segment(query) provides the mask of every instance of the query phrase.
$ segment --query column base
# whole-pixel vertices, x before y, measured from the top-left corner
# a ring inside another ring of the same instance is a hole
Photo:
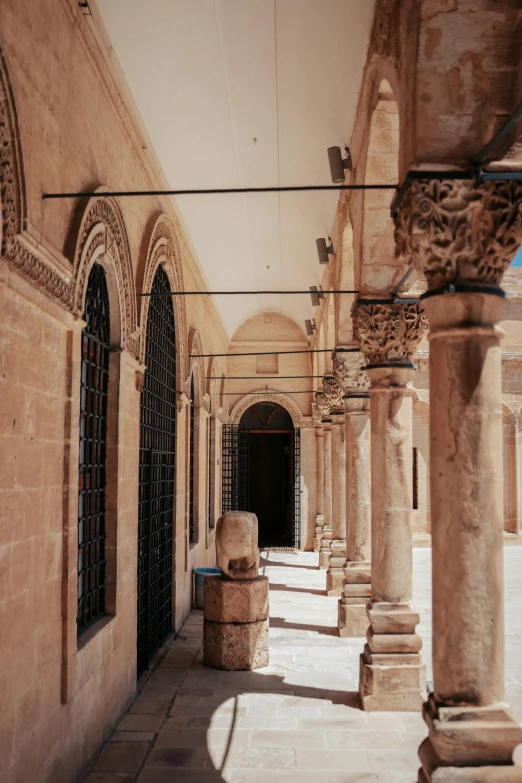
[[[367,612],[368,602],[361,603],[361,599],[347,599],[343,595],[339,601],[338,610],[338,631],[341,638],[350,637],[366,637],[369,623]]]
[[[359,690],[363,709],[370,711],[419,711],[426,699],[426,667],[421,657],[422,639],[414,632],[419,620],[419,615],[415,612],[411,603],[396,604],[381,602],[370,602],[368,609],[370,624],[367,634],[367,643],[360,659],[360,671]]]
[[[336,540],[331,541],[331,551],[326,582],[326,594],[329,596],[341,596],[344,584],[344,566],[346,559],[346,540]]]
[[[429,736],[419,747],[419,757],[422,765],[418,779],[419,783],[522,783],[522,767],[513,764],[512,757],[516,746],[522,743],[522,729],[506,704],[500,703],[483,707],[445,707],[437,704],[432,692],[423,708],[423,717],[429,728]]]
[[[323,536],[324,520],[324,515],[316,515],[316,526],[314,540],[314,552],[320,552],[321,548],[321,544]]]
[[[371,565],[369,561],[346,561],[344,568],[344,580],[343,591],[338,608],[338,628],[340,637],[366,637],[369,624],[367,609],[370,601],[371,591]]]
[[[319,555],[319,570],[328,570],[331,553],[332,531],[331,525],[324,525],[321,544],[321,549]]]

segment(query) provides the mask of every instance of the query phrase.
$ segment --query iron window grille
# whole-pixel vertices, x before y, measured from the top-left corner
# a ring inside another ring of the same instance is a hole
[[[105,613],[106,556],[105,551],[106,529],[106,468],[107,404],[110,348],[110,323],[109,300],[105,272],[102,266],[94,263],[89,276],[83,317],[87,324],[82,331],[82,350],[80,392],[79,482],[78,517],[78,591],[77,630],[78,636]]]
[[[293,531],[294,547],[299,549],[301,542],[301,476],[300,453],[300,429],[295,428],[293,435],[294,445],[293,451],[294,485],[293,510]]]
[[[208,526],[210,530],[214,525],[213,494],[212,490],[214,481],[214,461],[212,451],[212,405],[210,400],[210,406],[209,415],[207,421],[207,438],[208,460],[208,506],[207,510],[208,518]]]
[[[193,544],[197,542],[195,519],[195,505],[194,501],[195,483],[194,479],[195,467],[194,463],[195,459],[195,400],[194,377],[192,373],[191,380],[191,394],[189,424],[189,510],[189,543]]]
[[[169,279],[162,267],[157,268],[151,291],[157,295],[150,298],[147,321],[144,387],[140,398],[140,440],[137,579],[138,585],[137,610],[137,662],[138,676],[147,668],[151,657],[172,629],[172,582],[173,528],[175,485],[176,410],[176,348],[175,321]]]

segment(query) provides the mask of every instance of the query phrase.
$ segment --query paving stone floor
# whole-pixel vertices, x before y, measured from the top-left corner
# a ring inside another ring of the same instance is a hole
[[[337,599],[324,596],[325,572],[317,570],[317,555],[312,553],[284,554],[269,553],[262,561],[262,569],[270,578],[270,667],[254,672],[223,672],[205,668],[201,663],[202,613],[193,611],[177,637],[168,643],[164,656],[141,687],[137,697],[101,751],[84,783],[282,783],[287,780],[302,783],[414,783],[417,779],[417,747],[426,733],[421,716],[409,713],[363,713],[357,699],[358,666],[364,639],[339,639],[336,633]],[[505,552],[506,575],[506,696],[522,721],[522,547],[506,547]],[[429,668],[431,639],[430,580],[430,549],[414,549],[414,589],[416,605],[422,616],[420,631]]]

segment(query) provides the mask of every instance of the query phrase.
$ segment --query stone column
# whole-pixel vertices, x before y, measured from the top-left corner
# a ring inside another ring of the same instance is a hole
[[[338,609],[338,628],[340,637],[365,636],[368,626],[367,606],[370,599],[371,584],[371,509],[370,418],[369,379],[364,369],[365,363],[363,356],[357,347],[337,346],[333,355],[334,373],[344,392],[343,402],[345,411],[346,453],[346,559],[344,566],[343,590]]]
[[[346,459],[344,413],[342,409],[331,411],[330,417],[332,422],[331,429],[332,484],[332,533],[331,552],[326,582],[326,589],[327,595],[340,595],[342,590],[344,575],[343,569],[346,558]]]
[[[321,548],[319,554],[319,569],[328,569],[331,548],[332,530],[331,522],[332,516],[332,502],[331,461],[331,421],[328,417],[330,408],[323,391],[319,390],[315,394],[317,410],[322,417],[321,422],[323,434],[323,523],[321,544]]]
[[[314,540],[314,551],[318,553],[321,549],[321,544],[323,536],[324,518],[324,435],[321,420],[315,425],[316,445],[317,450],[316,454],[317,474],[316,484],[317,488],[317,495],[316,506],[317,510],[315,535]]]
[[[429,290],[422,299],[430,322],[430,463],[433,571],[433,654],[434,688],[423,711],[430,735],[420,746],[419,782],[470,781],[493,783],[522,781],[522,767],[512,765],[513,750],[522,740],[522,731],[504,700],[503,544],[503,486],[500,321],[503,313],[502,275],[521,241],[522,186],[518,183],[486,183],[481,186],[453,180],[445,182],[418,182],[410,189],[398,215],[396,236],[400,248],[427,277]]]
[[[332,461],[331,432],[332,420],[330,418],[322,420],[323,429],[324,455],[324,519],[323,534],[319,559],[319,569],[328,569],[331,552],[332,532]]]
[[[363,706],[365,710],[419,710],[425,698],[425,666],[420,653],[422,642],[415,629],[420,619],[412,604],[412,408],[411,383],[415,369],[411,359],[427,322],[420,305],[359,300],[354,314],[354,334],[368,363],[366,370],[370,379],[371,429],[371,560],[372,564],[371,599],[368,607],[369,627],[364,652],[361,657],[359,689]]]

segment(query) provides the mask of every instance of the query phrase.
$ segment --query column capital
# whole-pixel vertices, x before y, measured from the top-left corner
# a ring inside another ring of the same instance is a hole
[[[316,402],[312,402],[311,406],[312,412],[312,421],[315,427],[318,428],[321,426],[322,419],[322,415],[320,411]]]
[[[364,370],[366,363],[364,356],[358,347],[336,346],[333,353],[333,369],[334,377],[339,383],[342,389],[344,395],[351,394],[360,394],[368,391],[370,383],[368,375]]]
[[[331,410],[336,409],[342,406],[342,396],[343,392],[339,381],[332,375],[326,375],[325,373],[322,384],[325,397]]]
[[[473,283],[498,287],[522,240],[522,183],[515,181],[485,182],[478,185],[470,180],[449,179],[444,180],[413,180],[397,211],[395,218],[396,255],[406,264],[411,265],[426,276],[429,291],[440,289],[452,284]]]
[[[428,321],[421,304],[417,303],[386,302],[368,301],[361,299],[357,303],[354,312],[354,335],[368,363],[367,370],[373,365],[411,365],[413,355],[423,335],[428,329]]]
[[[323,419],[329,415],[330,411],[330,406],[326,397],[322,390],[315,391],[315,405],[320,415],[321,419]]]

